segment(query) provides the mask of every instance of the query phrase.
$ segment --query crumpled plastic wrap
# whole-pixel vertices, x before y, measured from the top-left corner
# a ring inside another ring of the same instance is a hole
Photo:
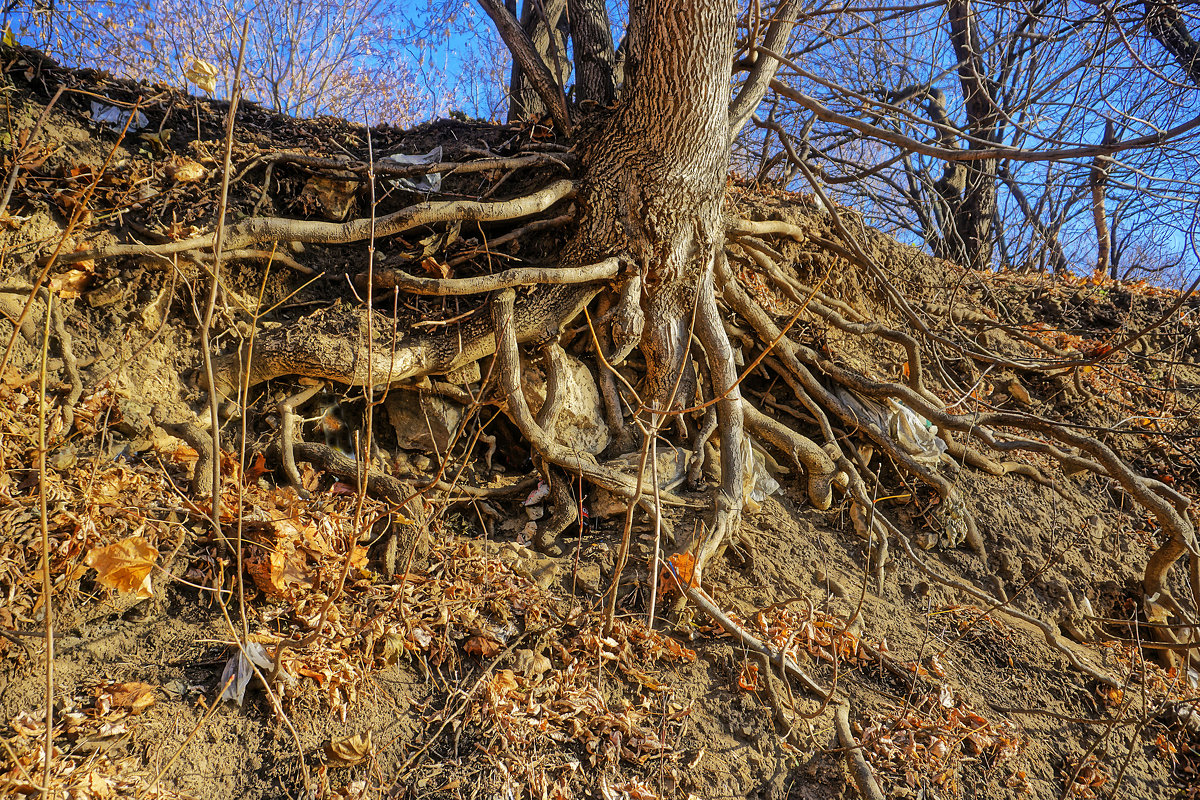
[[[405,190],[422,193],[436,192],[440,190],[442,177],[440,173],[435,172],[408,178],[402,177],[388,178],[396,185]],[[419,155],[397,154],[386,156],[382,160],[390,161],[403,166],[416,166],[440,163],[444,154],[440,145],[427,153]]]
[[[946,443],[937,435],[938,431],[937,427],[895,398],[888,398],[889,413],[888,418],[888,433],[916,462],[935,469],[946,450]]]

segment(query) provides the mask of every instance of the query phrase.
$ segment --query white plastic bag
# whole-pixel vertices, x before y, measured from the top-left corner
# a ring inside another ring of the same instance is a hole
[[[946,450],[946,444],[937,434],[939,429],[930,422],[894,398],[887,398],[890,411],[888,418],[888,432],[904,451],[911,455],[915,461],[929,467],[936,467]]]
[[[757,512],[768,495],[776,494],[781,490],[781,486],[770,474],[767,468],[765,453],[746,435],[743,439],[743,453],[746,465],[746,472],[743,482],[743,497],[745,510],[751,513]]]
[[[440,191],[442,174],[434,172],[408,178],[399,177],[391,179],[400,187],[409,191],[424,193]],[[443,155],[442,147],[439,145],[427,153],[422,155],[395,154],[387,156],[382,160],[390,161],[403,166],[416,166],[440,163]]]
[[[129,124],[129,131],[136,131],[146,127],[149,123],[147,118],[141,111],[125,110],[109,104],[92,101],[90,107],[92,121],[97,124],[102,124],[117,132],[124,130],[126,122],[132,115],[132,120]]]
[[[254,673],[251,662],[261,670],[271,670],[274,666],[263,645],[256,642],[248,642],[240,649],[228,661],[223,671],[221,682],[225,687],[219,700],[230,700],[242,706],[246,689]],[[226,684],[235,673],[236,677],[230,683]]]

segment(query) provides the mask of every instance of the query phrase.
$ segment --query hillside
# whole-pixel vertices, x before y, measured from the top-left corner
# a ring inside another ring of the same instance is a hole
[[[490,358],[396,383],[369,405],[347,378],[374,352],[487,321],[477,297],[409,294],[401,267],[431,279],[480,278],[510,267],[553,264],[572,219],[569,195],[523,218],[473,223],[428,222],[369,244],[231,244],[223,259],[210,339],[214,384],[223,388],[221,454],[212,453],[202,323],[213,258],[181,244],[211,235],[221,200],[227,107],[165,88],[60,68],[28,50],[0,48],[6,109],[0,265],[0,494],[0,796],[38,797],[42,785],[46,678],[44,551],[52,587],[54,723],[50,782],[57,796],[231,798],[830,798],[855,796],[873,781],[891,798],[1197,797],[1200,791],[1200,721],[1189,626],[1172,623],[1200,594],[1200,561],[1185,554],[1162,586],[1184,609],[1144,595],[1170,537],[1121,482],[1044,433],[1054,425],[1101,442],[1171,499],[1200,498],[1200,300],[1153,286],[1060,276],[968,272],[866,229],[851,208],[832,215],[814,197],[730,181],[729,215],[784,234],[767,249],[730,245],[739,286],[827,370],[877,382],[911,381],[904,346],[872,332],[922,324],[928,389],[949,416],[981,420],[997,441],[1026,443],[985,457],[957,445],[928,463],[963,505],[955,508],[835,419],[833,433],[853,444],[873,498],[903,535],[881,534],[841,486],[823,511],[795,457],[773,441],[756,448],[756,509],[744,514],[739,541],[704,571],[703,591],[727,617],[721,621],[680,597],[682,561],[654,576],[651,565],[672,549],[639,514],[610,632],[603,612],[625,534],[621,501],[574,477],[545,498],[538,463],[488,379]],[[402,214],[431,198],[497,201],[526,196],[573,175],[574,155],[541,129],[449,120],[404,130],[285,118],[246,103],[234,122],[227,203],[231,226],[266,217],[338,224]],[[570,447],[611,452],[592,347],[600,306],[571,319],[561,339],[579,375],[558,420]],[[815,437],[821,426],[774,348],[743,379],[743,392],[765,415]],[[678,474],[662,524],[683,539],[700,521],[712,468],[687,481],[685,450],[658,445],[658,470]],[[853,228],[887,281],[820,246]],[[827,700],[737,637],[732,628],[787,655]],[[760,351],[749,321],[725,308],[747,368]],[[864,391],[838,393],[864,420],[888,413]],[[543,536],[566,502],[587,508],[587,521]],[[523,391],[540,409],[550,382],[529,360]],[[360,483],[354,452],[372,441],[371,478]],[[272,367],[268,376],[237,366],[248,349]],[[217,520],[211,495],[213,459],[221,471]],[[374,313],[359,315],[372,276]],[[637,362],[616,370],[636,384]]]

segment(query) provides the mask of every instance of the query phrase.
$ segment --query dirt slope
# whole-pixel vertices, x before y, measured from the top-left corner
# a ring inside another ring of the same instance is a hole
[[[204,410],[198,319],[208,265],[195,259],[138,254],[53,265],[46,276],[63,329],[51,314],[43,395],[39,387],[46,304],[38,298],[13,334],[47,257],[124,244],[172,242],[211,229],[217,207],[225,107],[170,90],[60,69],[29,52],[3,48],[5,166],[13,190],[0,226],[0,346],[13,342],[0,400],[0,796],[37,796],[43,779],[46,605],[41,570],[45,535],[53,584],[55,726],[51,781],[59,797],[377,797],[830,798],[857,795],[830,706],[782,679],[699,610],[671,613],[673,582],[662,578],[655,630],[646,628],[655,531],[637,522],[615,630],[603,633],[603,607],[622,533],[620,515],[569,530],[563,556],[536,553],[526,535],[533,463],[502,416],[464,425],[466,446],[437,428],[457,425],[410,388],[374,412],[381,465],[407,488],[442,479],[442,489],[402,506],[358,494],[355,482],[301,465],[304,498],[277,467],[278,401],[304,388],[298,381],[275,381],[232,417],[224,436],[221,541],[214,537],[210,504],[189,490],[200,454],[177,425]],[[1111,479],[1067,474],[1049,459],[1025,458],[1051,480],[945,465],[979,524],[987,556],[938,540],[930,495],[871,454],[886,491],[876,499],[912,538],[911,553],[895,541],[881,566],[842,503],[820,512],[807,501],[802,477],[771,453],[780,490],[744,519],[742,541],[706,573],[706,590],[757,639],[788,650],[813,679],[849,701],[853,733],[888,798],[1194,797],[1200,789],[1195,674],[1149,647],[1139,579],[1159,533]],[[1152,287],[1037,276],[970,273],[866,233],[894,285],[944,333],[968,337],[1012,358],[1102,349],[1157,321],[1154,330],[1107,360],[1063,374],[975,371],[947,350],[941,362],[973,388],[961,407],[1015,409],[1064,420],[1101,435],[1142,471],[1198,496],[1199,303]],[[234,220],[257,214],[331,220],[364,213],[368,184],[311,159],[367,158],[367,130],[338,120],[294,121],[248,105],[237,116],[229,206]],[[366,246],[318,246],[245,254],[227,264],[211,348],[228,353],[253,332],[277,330],[330,303],[357,304],[352,278],[366,266]],[[508,198],[569,173],[573,159],[535,131],[450,120],[408,131],[371,130],[373,153],[423,154],[441,146],[440,161],[465,163],[482,155],[538,155],[498,188]],[[378,263],[464,264],[551,259],[564,235],[558,222],[489,248],[515,224],[427,228],[379,243]],[[807,322],[790,334],[873,377],[897,379],[904,363],[899,349]],[[349,449],[364,423],[362,393],[329,387],[306,402],[303,438]],[[747,218],[784,220],[820,232],[831,224],[807,197],[731,184],[729,205]],[[900,314],[865,277],[840,264],[824,287],[862,319],[895,322]],[[801,426],[807,418],[765,367],[744,385],[763,410]],[[419,302],[399,293],[395,310],[437,322],[471,312],[452,298]],[[496,173],[464,171],[443,176],[440,192],[468,197],[496,189]],[[815,281],[831,265],[794,242],[778,253],[793,275]],[[421,199],[410,186],[378,179],[381,215]],[[218,701],[241,651],[254,658],[271,691],[242,659],[243,702]],[[94,120],[109,104],[142,114],[128,132]],[[795,306],[764,287],[762,299],[786,319]],[[697,517],[687,508],[671,517],[678,531]],[[1190,596],[1183,576],[1173,574],[1175,596]],[[45,466],[39,465],[39,428],[46,436]]]

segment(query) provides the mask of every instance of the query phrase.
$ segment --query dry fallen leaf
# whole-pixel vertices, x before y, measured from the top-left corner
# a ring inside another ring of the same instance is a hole
[[[663,598],[677,596],[682,593],[680,587],[692,584],[695,567],[695,557],[686,551],[672,555],[666,562],[660,570],[659,579],[659,596]]]
[[[296,589],[304,590],[311,589],[314,584],[313,578],[304,555],[296,550],[291,542],[284,541],[277,543],[267,558],[256,553],[246,559],[246,567],[256,586],[272,599],[292,599]]]
[[[86,780],[86,786],[91,796],[103,800],[116,796],[115,788],[111,779],[94,771],[88,774]]]
[[[362,762],[369,756],[373,748],[371,732],[367,730],[366,734],[358,734],[345,738],[328,742],[324,747],[327,762],[330,766],[339,767],[351,766]]]
[[[758,690],[759,667],[756,664],[744,663],[738,679],[738,686],[745,691],[753,692]]]
[[[518,683],[514,672],[509,669],[503,669],[496,672],[492,682],[493,688],[502,693],[512,691],[518,688]]]
[[[178,163],[173,165],[168,168],[169,175],[174,182],[179,183],[198,182],[203,180],[208,174],[206,169],[196,161],[188,159],[183,159]]]
[[[114,686],[109,689],[112,707],[129,709],[132,714],[139,714],[156,703],[156,686],[140,682],[128,682]]]
[[[160,553],[141,536],[132,536],[109,546],[95,549],[89,552],[85,558],[85,563],[97,571],[97,580],[101,585],[123,592],[133,592],[139,599],[152,597],[150,574]]]
[[[432,276],[445,279],[450,278],[452,273],[448,265],[440,262],[435,258],[427,257],[420,262],[423,269]]]
[[[536,683],[546,671],[551,669],[552,665],[549,659],[541,653],[536,653],[529,649],[522,649],[515,652],[514,664],[517,671]]]
[[[246,469],[245,476],[246,480],[256,480],[269,471],[265,461],[265,457],[261,452],[255,454],[251,463]]]
[[[486,636],[476,635],[467,640],[464,646],[464,650],[469,654],[481,658],[489,658],[495,655],[500,649],[500,643],[493,639]]]
[[[56,275],[50,279],[50,288],[63,299],[71,299],[80,297],[82,291],[86,289],[92,278],[91,272],[85,269],[73,268]]]

